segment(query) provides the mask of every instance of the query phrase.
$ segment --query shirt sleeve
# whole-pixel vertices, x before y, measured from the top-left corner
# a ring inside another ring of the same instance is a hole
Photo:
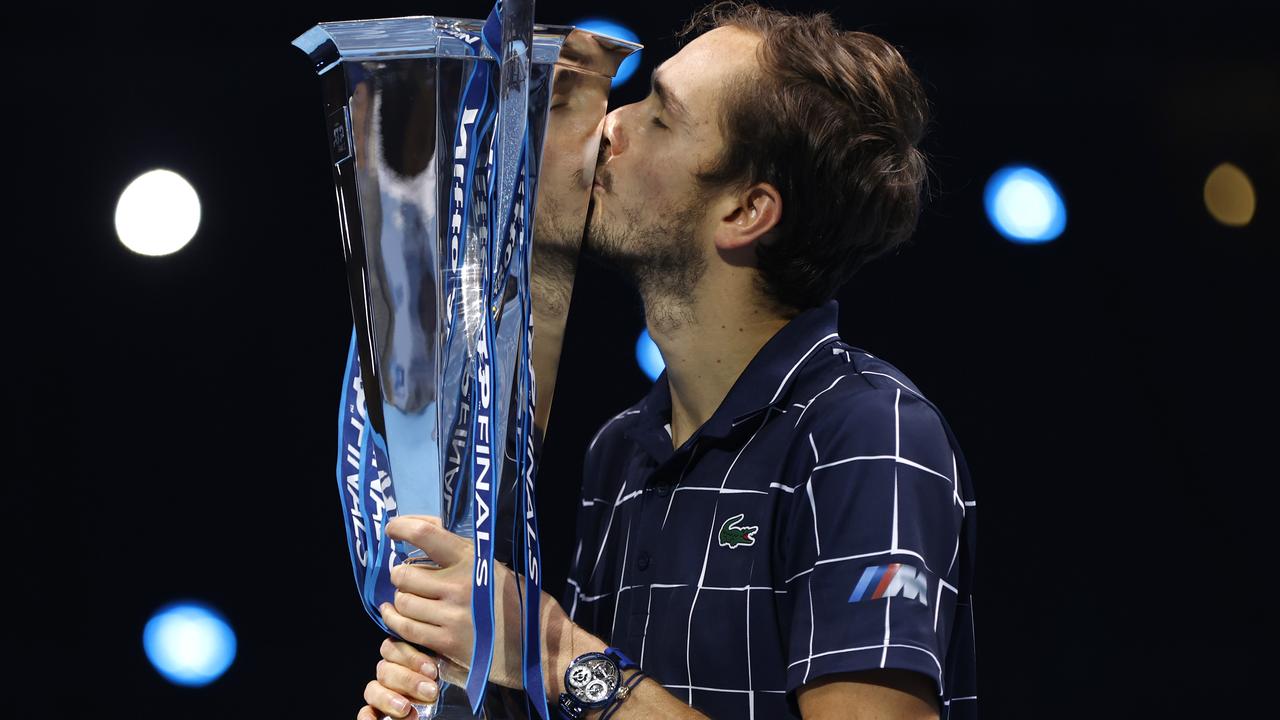
[[[941,695],[944,663],[957,601],[957,555],[965,506],[956,490],[956,455],[933,405],[905,389],[876,389],[809,408],[798,439],[807,458],[792,465],[792,501],[782,517],[781,551],[788,592],[784,617],[789,616],[787,688],[791,700],[799,686],[830,673],[890,668],[920,672],[933,680]]]

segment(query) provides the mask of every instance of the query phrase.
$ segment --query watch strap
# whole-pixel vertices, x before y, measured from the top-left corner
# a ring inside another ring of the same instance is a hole
[[[633,661],[618,648],[610,646],[605,649],[604,654],[616,663],[620,672],[620,685],[621,683],[621,671],[638,668],[638,663]]]
[[[562,692],[559,697],[557,707],[560,712],[560,717],[564,720],[579,720],[585,712],[585,707],[578,703],[569,692]]]

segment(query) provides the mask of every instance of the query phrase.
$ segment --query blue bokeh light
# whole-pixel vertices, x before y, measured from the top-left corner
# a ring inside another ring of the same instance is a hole
[[[195,687],[204,686],[218,679],[230,666],[236,654],[236,636],[226,620],[214,609],[198,601],[181,601],[167,605],[156,612],[146,624],[143,634],[144,649],[148,658],[160,674],[174,684]]]
[[[636,344],[636,353],[637,361],[641,369],[651,380],[655,381],[665,368],[665,364],[658,348],[651,338],[646,328],[641,333]]]
[[[619,39],[639,43],[639,37],[631,30],[615,20],[599,17],[588,17],[571,24],[585,30]],[[634,74],[638,67],[641,51],[636,51],[622,62],[612,82],[612,87],[617,87],[625,82]]]
[[[984,204],[990,222],[1005,238],[1018,243],[1030,244],[1048,242],[1060,236],[1065,229],[1066,211],[1062,197],[1055,184],[1041,172],[1028,166],[1008,166],[993,174],[985,187]]]

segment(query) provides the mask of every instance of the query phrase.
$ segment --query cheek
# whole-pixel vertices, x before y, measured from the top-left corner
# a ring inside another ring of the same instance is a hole
[[[682,157],[677,153],[659,150],[645,155],[639,162],[634,175],[639,188],[650,202],[660,204],[664,207],[673,207],[691,191],[691,177],[687,167],[688,157]]]
[[[683,208],[693,190],[694,149],[684,136],[671,132],[649,132],[646,127],[633,128],[625,151],[610,161],[610,173],[613,179],[613,192],[608,203],[617,207],[645,211],[660,211],[666,208]]]

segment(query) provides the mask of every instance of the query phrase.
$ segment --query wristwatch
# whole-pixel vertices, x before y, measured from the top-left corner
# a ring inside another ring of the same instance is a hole
[[[568,720],[579,720],[587,710],[604,707],[616,698],[622,701],[631,689],[622,685],[622,671],[639,667],[617,648],[607,647],[604,652],[590,652],[580,655],[571,662],[565,674],[565,692],[560,693],[558,705],[562,716]]]

